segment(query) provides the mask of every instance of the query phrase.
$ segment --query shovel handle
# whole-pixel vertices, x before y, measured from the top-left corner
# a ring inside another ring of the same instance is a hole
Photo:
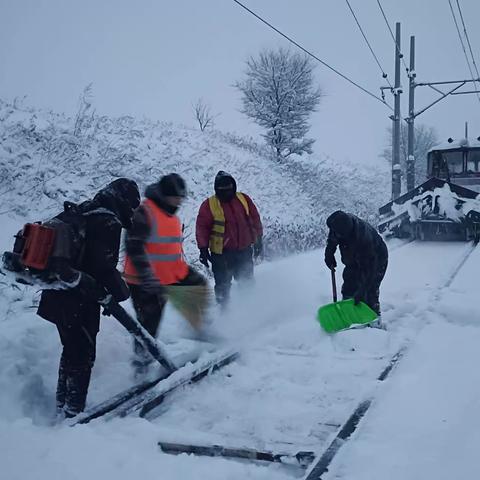
[[[331,271],[332,290],[333,296],[333,302],[337,302],[337,291],[335,273],[335,269],[332,268]]]

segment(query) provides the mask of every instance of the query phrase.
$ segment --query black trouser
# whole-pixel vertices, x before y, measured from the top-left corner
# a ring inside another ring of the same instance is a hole
[[[139,323],[147,330],[149,334],[155,337],[157,333],[166,303],[166,298],[159,294],[153,294],[145,291],[141,285],[135,285],[129,284],[132,301]],[[148,366],[152,360],[150,355],[139,342],[135,339],[134,346],[135,357],[133,363],[134,367],[139,371]]]
[[[343,278],[344,282],[342,286],[342,295],[344,299],[353,297],[356,292],[360,289],[362,290],[363,296],[362,300],[380,316],[380,301],[379,303],[380,286],[386,271],[388,263],[388,257],[380,260],[371,282],[367,286],[362,285],[363,273],[359,269],[356,264],[350,265],[346,265],[343,272]]]
[[[63,347],[59,368],[56,397],[57,408],[64,410],[66,416],[74,416],[84,410],[91,376],[91,371],[95,361],[96,351],[96,338],[99,327],[99,308],[96,303],[89,308],[84,308],[80,319],[67,323],[57,323],[57,327]]]
[[[233,277],[238,282],[250,282],[253,278],[253,250],[251,246],[243,250],[226,250],[221,254],[211,254],[212,269],[215,281],[215,294],[217,302],[221,305],[225,305],[228,301]]]
[[[133,304],[138,320],[147,331],[154,337],[156,336],[167,300],[164,296],[147,292],[139,285],[129,284]],[[140,374],[153,360],[150,355],[138,341],[134,341],[134,348],[135,356],[133,364]],[[188,275],[181,281],[177,285],[197,285],[206,283],[206,279],[193,269],[189,267]]]

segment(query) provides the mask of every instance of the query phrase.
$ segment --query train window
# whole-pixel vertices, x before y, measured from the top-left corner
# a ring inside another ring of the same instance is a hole
[[[444,152],[443,155],[444,159],[447,161],[450,174],[456,174],[463,173],[463,152],[460,151],[454,152]]]
[[[470,150],[467,155],[467,173],[479,173],[480,171],[480,149],[478,150]]]
[[[440,151],[429,152],[428,159],[428,167],[429,175],[432,176],[442,178],[446,178],[447,172],[445,160],[442,156],[442,152]]]

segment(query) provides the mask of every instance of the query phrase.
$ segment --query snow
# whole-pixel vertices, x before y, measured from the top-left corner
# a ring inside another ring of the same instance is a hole
[[[168,397],[148,421],[135,418],[100,421],[72,428],[65,425],[49,426],[59,348],[54,327],[35,317],[30,308],[31,296],[26,292],[8,289],[0,308],[16,314],[3,315],[0,345],[0,457],[8,479],[55,478],[125,479],[140,476],[145,479],[196,478],[262,479],[298,477],[301,472],[277,465],[254,464],[217,458],[162,455],[155,443],[160,440],[244,447],[294,453],[300,450],[323,451],[359,401],[374,395],[375,403],[352,440],[341,450],[331,469],[331,478],[388,478],[415,478],[415,464],[426,478],[442,478],[442,472],[451,472],[460,457],[464,473],[474,466],[473,447],[464,448],[457,436],[473,442],[475,433],[460,422],[478,425],[473,406],[480,392],[471,364],[475,358],[479,332],[474,321],[473,279],[480,263],[480,251],[474,251],[451,286],[445,287],[452,273],[472,247],[463,243],[402,243],[392,244],[389,269],[382,288],[383,316],[390,330],[360,329],[329,336],[322,332],[314,317],[317,306],[330,301],[330,278],[322,263],[322,252],[305,253],[258,267],[254,291],[235,291],[230,311],[214,323],[230,344],[240,349],[241,358],[223,370]],[[103,318],[89,401],[90,405],[100,401],[129,385],[131,343],[127,334],[109,318]],[[191,341],[178,341],[185,326],[170,309],[159,334],[173,355],[193,349]],[[410,345],[407,355],[385,385],[375,380],[393,354],[403,345]],[[454,317],[455,304],[464,308]],[[364,452],[374,452],[367,461]]]
[[[302,471],[289,467],[186,455],[172,456],[161,453],[156,441],[210,443],[291,453],[306,449],[321,454],[357,405],[367,398],[374,398],[371,409],[332,463],[328,478],[382,479],[477,478],[476,448],[478,444],[480,383],[476,366],[480,337],[477,295],[480,251],[465,243],[411,242],[389,241],[389,267],[381,290],[382,316],[388,331],[367,328],[326,335],[315,320],[316,308],[331,301],[330,275],[323,264],[323,252],[317,249],[257,266],[255,285],[249,289],[234,288],[230,310],[214,317],[214,329],[225,338],[221,348],[234,348],[240,351],[240,359],[198,383],[179,389],[145,419],[130,417],[71,427],[65,424],[51,425],[60,345],[54,326],[34,315],[39,292],[23,286],[13,286],[0,276],[0,457],[2,477],[11,480],[30,478],[44,480],[53,478],[102,480],[203,478],[214,479],[284,479],[301,477]],[[200,200],[211,193],[212,176],[222,167],[231,172],[259,204],[268,231],[288,236],[289,250],[317,247],[324,241],[324,216],[340,207],[374,219],[379,175],[376,171],[365,172],[327,158],[293,159],[290,165],[274,164],[253,142],[216,132],[205,134],[182,127],[132,119],[99,117],[78,137],[71,136],[71,119],[42,112],[19,110],[1,102],[0,193],[2,201],[0,249],[10,248],[13,235],[25,221],[55,213],[64,199],[82,200],[119,174],[131,176],[143,186],[162,173],[175,170],[187,177],[192,192],[182,212],[189,232],[186,248],[191,259],[195,252],[191,228]],[[132,338],[111,317],[102,318],[96,359],[88,400],[89,405],[97,404],[131,385]],[[185,338],[188,328],[169,306],[158,335],[176,362],[201,351],[206,347]],[[375,380],[391,358],[402,347],[407,347],[407,354],[385,383]]]
[[[480,466],[477,459],[477,452],[480,441],[480,417],[477,412],[480,399],[480,370],[476,367],[480,337],[480,318],[475,303],[475,295],[478,289],[473,275],[480,262],[480,252],[478,248],[452,285],[452,289],[444,292],[440,301],[424,318],[427,323],[386,388],[378,395],[352,441],[347,444],[332,466],[332,472],[324,478],[353,478],[357,480],[404,479],[474,479],[480,476]],[[369,461],[365,463],[365,452],[369,452]]]
[[[445,142],[436,145],[429,150],[429,152],[441,150],[452,150],[464,148],[480,148],[480,141],[477,137],[477,139],[468,138],[470,139],[461,138],[450,142]]]
[[[438,187],[431,190],[427,190],[420,193],[414,197],[400,204],[394,202],[391,207],[393,212],[392,221],[390,228],[402,220],[404,214],[407,213],[410,221],[414,222],[422,218],[427,219],[429,215],[435,218],[438,215],[443,216],[455,222],[459,222],[471,211],[480,211],[480,194],[473,199],[465,199],[452,192],[449,185],[446,182],[442,187]],[[437,209],[433,212],[433,206]],[[390,219],[386,216],[385,221]]]
[[[480,417],[477,412],[480,399],[480,372],[471,363],[478,355],[480,332],[477,326],[457,326],[436,318],[436,321],[423,330],[417,339],[414,347],[403,361],[385,389],[376,399],[353,440],[347,444],[332,467],[332,475],[326,475],[325,479],[353,478],[357,480],[404,479],[479,479],[480,467],[476,459],[480,436]],[[369,462],[364,461],[367,453]]]
[[[214,480],[242,478],[269,479],[272,472],[264,468],[241,464],[218,459],[218,467],[213,469],[209,459],[182,456],[172,457],[161,454],[157,445],[158,437],[154,425],[144,421],[128,420],[101,425],[94,428],[86,427],[42,429],[31,425],[28,421],[19,421],[13,424],[1,425],[0,444],[2,448],[2,470],[9,480],[60,478],[76,480],[87,478],[94,480],[114,478],[120,480],[138,478],[153,480],[160,477],[167,480],[182,478],[210,478]],[[280,479],[291,478],[280,471],[275,474]]]

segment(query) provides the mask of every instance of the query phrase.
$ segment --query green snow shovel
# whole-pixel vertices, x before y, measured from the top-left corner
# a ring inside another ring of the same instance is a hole
[[[337,293],[334,268],[331,273],[333,296],[333,303],[328,304],[320,307],[317,313],[317,319],[324,330],[328,333],[332,333],[349,328],[353,325],[360,325],[369,323],[373,321],[377,318],[377,314],[367,305],[363,301],[355,306],[353,298],[341,301],[337,301]]]

